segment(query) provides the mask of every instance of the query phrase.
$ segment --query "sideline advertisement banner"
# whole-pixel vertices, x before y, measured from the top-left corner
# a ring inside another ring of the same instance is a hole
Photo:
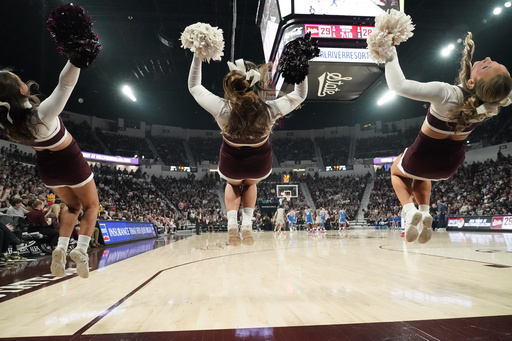
[[[109,155],[92,153],[90,152],[86,152],[82,151],[82,153],[85,159],[89,160],[98,161],[103,161],[119,163],[136,165],[140,164],[138,158],[134,158],[118,156]]]
[[[471,216],[469,217],[448,217],[447,222],[447,228],[451,230],[467,230],[490,231],[497,231],[499,230],[507,232],[509,231],[512,232],[512,216]]]
[[[148,222],[135,222],[106,220],[104,221],[98,221],[99,228],[106,246],[107,245],[118,243],[127,242],[152,238],[157,238],[157,234],[154,225]]]
[[[494,216],[492,220],[492,224],[491,228],[494,230],[512,230],[512,216]]]

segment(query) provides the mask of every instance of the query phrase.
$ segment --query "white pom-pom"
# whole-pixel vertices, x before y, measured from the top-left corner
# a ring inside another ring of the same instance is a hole
[[[389,34],[375,30],[368,36],[367,41],[369,53],[369,57],[377,63],[385,63],[391,56],[393,52],[393,43],[392,38]]]
[[[368,37],[367,41],[370,57],[378,63],[382,63],[386,62],[393,52],[392,46],[397,45],[408,40],[413,34],[414,26],[411,17],[402,12],[391,9],[375,18],[375,29]]]
[[[217,28],[205,23],[201,23],[199,22],[186,27],[180,38],[182,43],[181,47],[185,49],[190,49],[197,57],[203,61],[211,62],[209,60],[215,60],[220,61],[222,56],[223,56],[224,44],[222,29]]]

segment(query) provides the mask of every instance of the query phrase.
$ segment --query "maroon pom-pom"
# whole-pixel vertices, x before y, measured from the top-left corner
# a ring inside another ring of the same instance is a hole
[[[80,68],[85,68],[92,64],[98,55],[101,49],[97,35],[93,32],[91,18],[81,6],[73,4],[67,4],[58,7],[51,12],[47,23],[47,27],[50,32],[51,36],[55,41],[59,52],[67,56],[72,64]]]
[[[297,84],[303,81],[309,72],[309,60],[315,57],[319,56],[320,51],[318,47],[318,40],[312,41],[310,31],[302,37],[296,39],[286,44],[278,65],[278,71],[282,72],[285,82],[289,84]]]

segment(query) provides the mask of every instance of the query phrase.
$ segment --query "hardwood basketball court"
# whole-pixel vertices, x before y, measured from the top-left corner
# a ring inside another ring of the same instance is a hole
[[[25,339],[42,340],[192,340],[419,340],[512,339],[512,234],[436,231],[428,244],[406,243],[397,230],[374,230],[370,228],[311,234],[304,231],[277,235],[271,232],[255,233],[256,245],[235,247],[226,245],[227,233],[168,236],[136,243],[91,250],[91,273],[89,279],[81,279],[70,268],[66,277],[56,279],[49,272],[50,256],[12,268],[0,270],[0,338],[7,340]]]

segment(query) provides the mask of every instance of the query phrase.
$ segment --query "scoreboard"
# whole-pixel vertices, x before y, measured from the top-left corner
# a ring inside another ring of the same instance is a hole
[[[344,39],[366,39],[371,32],[376,28],[371,26],[349,25],[331,25],[309,24],[304,24],[305,32],[311,32],[311,38],[321,38]]]
[[[404,0],[345,0],[336,2],[331,0],[260,0],[258,16],[265,60],[273,63],[271,75],[274,88],[285,93],[293,91],[293,85],[284,83],[284,78],[277,69],[285,44],[310,32],[312,38],[318,41],[320,55],[312,60],[309,65],[308,85],[309,89],[307,99],[311,101],[335,101],[344,102],[355,101],[371,88],[378,85],[378,80],[384,73],[384,66],[377,65],[369,56],[366,40],[375,28],[375,17],[391,9],[404,11]]]

